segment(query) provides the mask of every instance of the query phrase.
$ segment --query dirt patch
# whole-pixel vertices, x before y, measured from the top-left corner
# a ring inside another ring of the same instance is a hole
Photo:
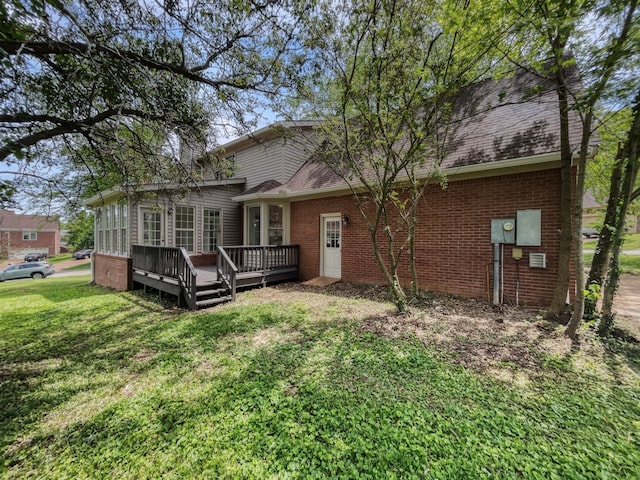
[[[579,332],[578,342],[574,343],[564,335],[564,326],[544,319],[544,311],[506,306],[495,307],[485,302],[442,295],[431,295],[414,304],[409,314],[401,315],[396,313],[385,288],[366,285],[339,283],[322,288],[289,283],[263,289],[246,292],[239,296],[239,303],[273,301],[305,305],[311,312],[312,317],[324,321],[339,321],[343,319],[359,322],[357,329],[363,332],[393,338],[417,339],[427,348],[442,356],[473,370],[482,372],[504,381],[523,384],[548,371],[549,365],[562,371],[570,364],[570,370],[582,371],[586,374],[607,377],[615,376],[617,382],[637,377],[635,361],[630,357],[612,361],[613,352],[597,336],[594,329],[583,326]],[[639,322],[635,322],[633,317],[621,316],[617,325],[624,334],[625,344],[629,345],[640,338]]]

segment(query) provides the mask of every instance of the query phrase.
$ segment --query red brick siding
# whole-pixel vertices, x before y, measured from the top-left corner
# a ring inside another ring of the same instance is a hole
[[[37,240],[23,240],[23,231],[2,231],[0,240],[2,243],[0,250],[5,253],[8,247],[12,258],[19,257],[26,253],[47,253],[50,257],[60,252],[60,235],[59,231],[37,231]]]
[[[548,306],[552,297],[558,262],[559,234],[560,170],[550,170],[452,182],[443,190],[438,186],[431,187],[422,202],[419,214],[419,228],[416,238],[416,260],[421,288],[475,298],[487,298],[487,266],[490,274],[489,285],[492,281],[493,246],[490,242],[491,218],[515,218],[517,210],[538,209],[542,211],[542,245],[538,247],[522,247],[523,259],[519,262],[520,280],[519,302],[539,306]],[[300,277],[304,280],[320,275],[320,214],[339,212],[350,217],[349,227],[343,228],[342,257],[342,280],[371,283],[385,283],[374,258],[370,238],[365,225],[350,195],[296,202],[291,204],[291,243],[300,245]],[[516,245],[504,245],[504,301],[515,301],[516,262],[511,259],[511,249]],[[547,269],[529,268],[528,261],[530,252],[541,252],[547,254]],[[405,262],[400,267],[401,280],[407,285],[410,281],[410,273]]]
[[[192,263],[195,267],[208,266],[215,266],[216,262],[217,254],[215,253],[206,253],[208,254],[192,255],[190,257]]]
[[[93,255],[94,280],[97,284],[121,291],[132,290],[131,267],[131,259],[126,257],[111,256],[97,253]]]

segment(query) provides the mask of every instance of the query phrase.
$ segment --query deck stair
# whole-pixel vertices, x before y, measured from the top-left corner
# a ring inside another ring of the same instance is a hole
[[[217,266],[195,268],[188,254],[184,248],[138,245],[133,245],[132,276],[134,287],[142,287],[146,291],[150,288],[157,292],[160,299],[165,293],[177,299],[178,306],[194,310],[213,306],[235,300],[237,289],[257,287],[284,281],[297,280],[299,271],[298,258],[299,247],[295,245],[279,246],[253,246],[217,247]]]
[[[196,308],[205,308],[224,303],[233,300],[231,292],[228,288],[224,286],[222,281],[215,281],[213,284],[198,285],[196,289]]]

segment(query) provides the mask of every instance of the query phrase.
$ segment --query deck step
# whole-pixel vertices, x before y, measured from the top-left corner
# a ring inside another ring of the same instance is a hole
[[[198,290],[196,293],[196,297],[215,296],[221,296],[221,294],[226,294],[228,293],[228,289],[224,288],[214,288],[216,289],[202,290]]]
[[[226,295],[228,296],[211,298],[204,300],[198,300],[196,303],[196,307],[199,308],[203,308],[223,303],[228,302],[232,300],[232,296],[230,295]]]

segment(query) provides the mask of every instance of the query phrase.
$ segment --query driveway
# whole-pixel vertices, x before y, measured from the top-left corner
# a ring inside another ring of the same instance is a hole
[[[635,275],[626,274],[622,275],[618,292],[614,302],[614,310],[620,315],[626,316],[635,321],[640,323],[640,275]]]
[[[90,267],[85,269],[75,270],[65,270],[79,265],[88,264],[92,261],[89,259],[82,259],[80,260],[68,260],[54,264],[56,272],[53,277],[62,277],[84,275],[90,275],[91,271]],[[0,263],[0,269],[4,269],[11,263],[23,263],[19,260],[14,260],[10,262],[6,261]]]

